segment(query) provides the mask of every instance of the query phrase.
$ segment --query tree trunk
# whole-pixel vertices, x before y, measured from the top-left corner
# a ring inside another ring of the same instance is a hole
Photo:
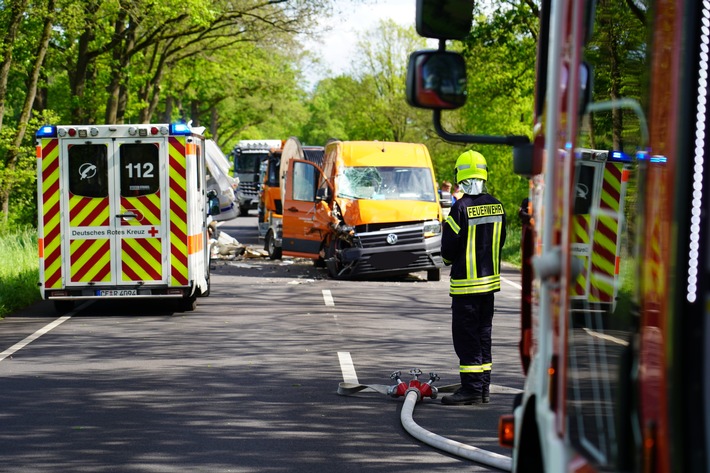
[[[165,99],[165,110],[164,112],[162,121],[166,123],[168,123],[172,122],[172,115],[174,99],[171,95],[167,95]]]
[[[2,65],[0,67],[0,128],[2,130],[7,92],[7,84],[10,70],[12,63],[13,45],[17,36],[17,32],[26,8],[27,0],[15,1],[11,3],[11,14],[9,24],[4,38],[2,42],[2,47],[4,50]]]
[[[197,100],[192,100],[191,103],[190,119],[192,120],[192,126],[200,126],[200,122],[199,103]]]
[[[130,60],[135,43],[135,31],[133,28],[127,36],[124,42],[116,46],[113,51],[113,58],[111,75],[112,79],[107,89],[108,93],[108,98],[105,115],[105,124],[112,124],[123,123],[125,112],[125,90],[126,72],[129,68]],[[126,35],[126,26],[127,14],[123,11],[116,20],[114,24],[114,36],[119,37]]]
[[[2,191],[2,202],[3,224],[7,225],[9,214],[9,199],[13,184],[14,171],[18,161],[20,148],[25,136],[32,108],[35,98],[37,87],[45,56],[49,46],[49,42],[52,32],[54,9],[54,0],[48,0],[42,35],[37,50],[35,57],[35,62],[30,77],[27,93],[19,120],[17,132],[12,145],[9,149],[7,155],[7,174],[8,178],[5,182]]]
[[[218,112],[217,107],[213,105],[211,108],[210,127],[210,133],[213,141],[217,142],[218,138]]]

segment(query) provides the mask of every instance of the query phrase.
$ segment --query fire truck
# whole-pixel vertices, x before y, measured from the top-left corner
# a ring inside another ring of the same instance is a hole
[[[615,3],[615,14],[596,18],[601,5],[592,0],[542,0],[540,10],[534,111],[530,136],[496,136],[451,132],[442,126],[442,111],[461,107],[467,99],[465,62],[462,55],[445,49],[447,40],[465,40],[471,29],[473,1],[417,0],[417,32],[439,40],[439,50],[417,51],[410,56],[406,99],[414,106],[433,109],[434,127],[442,138],[456,142],[512,146],[513,171],[530,179],[529,205],[523,230],[520,355],[526,378],[524,392],[516,398],[512,414],[500,418],[499,437],[502,444],[513,448],[513,472],[705,472],[710,471],[710,278],[708,181],[709,120],[710,6],[707,2],[663,0]],[[621,89],[593,89],[595,71],[586,56],[597,58],[596,70],[622,66],[635,59],[642,79],[633,95],[622,95]],[[626,31],[632,26],[641,29],[642,42],[628,56],[601,55],[591,40],[595,29]],[[600,119],[627,126],[615,135],[625,149],[589,147],[590,124]],[[624,26],[613,23],[624,14],[632,20]],[[595,187],[600,193],[581,202],[580,195],[592,196]]]
[[[77,301],[93,299],[112,299],[169,298],[177,300],[179,310],[190,311],[195,309],[197,296],[207,296],[210,291],[210,276],[207,226],[209,214],[218,214],[220,210],[216,191],[206,192],[205,138],[185,123],[135,125],[43,126],[36,133],[38,200],[39,286],[43,299],[53,300],[59,313],[69,311]]]

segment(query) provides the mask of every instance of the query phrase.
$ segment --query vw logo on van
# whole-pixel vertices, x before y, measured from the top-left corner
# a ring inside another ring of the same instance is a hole
[[[396,234],[392,233],[391,233],[387,235],[386,240],[388,244],[392,245],[396,244],[398,240],[398,236]]]

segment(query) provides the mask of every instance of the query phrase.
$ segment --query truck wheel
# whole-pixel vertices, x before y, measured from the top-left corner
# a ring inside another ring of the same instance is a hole
[[[433,269],[427,270],[427,281],[440,281],[441,279],[441,270],[440,268],[437,268]]]
[[[282,255],[282,248],[275,245],[275,240],[273,230],[270,230],[267,232],[265,246],[271,260],[281,259]]]
[[[55,311],[60,314],[64,314],[71,311],[74,307],[74,301],[68,300],[55,300],[54,303]]]

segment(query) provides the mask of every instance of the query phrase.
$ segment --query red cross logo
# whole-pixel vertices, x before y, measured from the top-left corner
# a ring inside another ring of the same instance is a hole
[[[154,237],[159,233],[157,229],[154,228],[156,227],[151,227],[151,229],[147,232],[153,237]]]

